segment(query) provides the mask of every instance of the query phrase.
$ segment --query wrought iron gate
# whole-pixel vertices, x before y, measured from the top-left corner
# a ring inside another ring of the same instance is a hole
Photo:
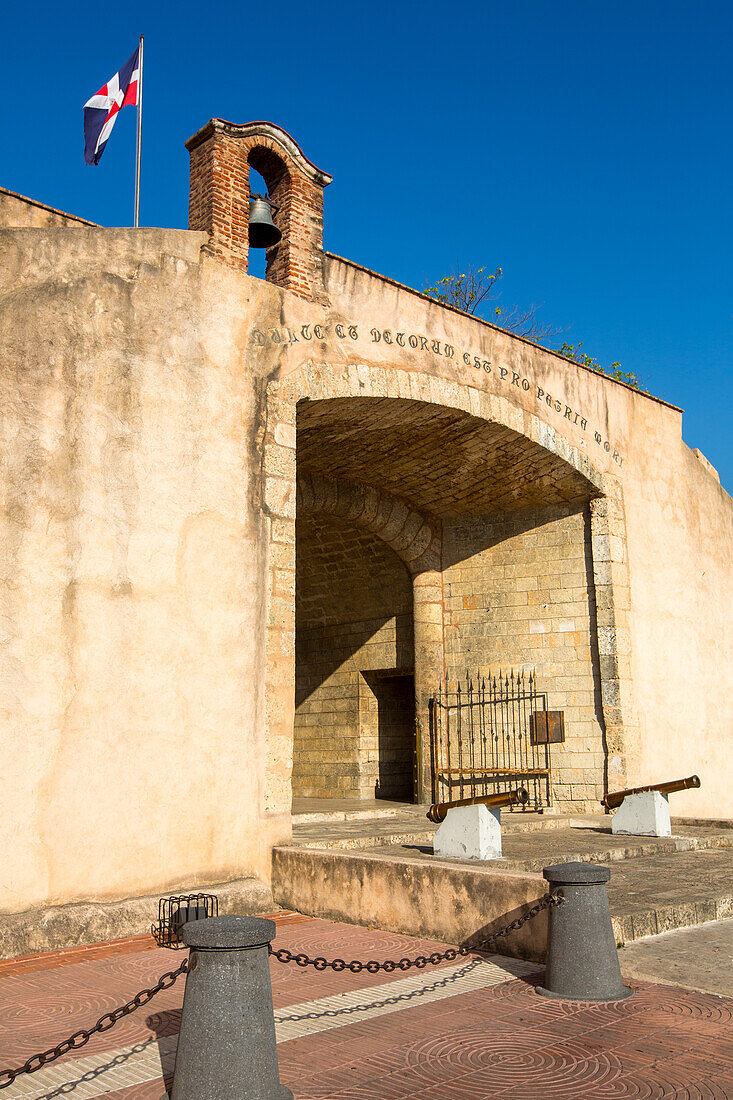
[[[527,674],[522,670],[472,679],[467,675],[465,682],[444,682],[431,702],[431,757],[435,802],[513,789],[522,784],[528,791],[530,798],[523,810],[536,810],[552,804],[552,785],[550,744],[536,743],[532,733],[532,714],[547,711],[547,695],[537,690],[536,673]]]

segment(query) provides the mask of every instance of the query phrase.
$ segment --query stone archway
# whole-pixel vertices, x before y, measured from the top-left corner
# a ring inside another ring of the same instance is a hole
[[[440,569],[440,527],[428,516],[412,508],[401,499],[367,485],[310,474],[297,477],[297,515],[321,514],[334,516],[371,532],[392,548],[412,575]]]
[[[628,607],[623,502],[619,483],[601,475],[578,449],[547,424],[500,397],[476,389],[404,371],[359,366],[336,368],[308,363],[286,378],[268,385],[264,496],[270,528],[267,713],[270,760],[266,795],[269,810],[281,813],[289,793],[294,655],[294,529],[297,495],[295,461],[297,410],[344,408],[355,398],[378,399],[385,406],[404,404],[439,411],[446,422],[451,417],[488,427],[516,462],[523,452],[531,459],[528,486],[541,485],[559,500],[585,499],[592,559],[589,566],[595,604],[592,628],[599,667],[599,708],[605,729],[607,768],[615,786],[624,779],[627,753],[635,751],[635,729],[625,615]],[[426,605],[424,619],[431,626],[421,654],[416,653],[416,665],[437,668],[443,661],[444,598],[441,565],[436,561],[437,568],[416,574],[416,601],[420,589]],[[310,493],[324,471],[310,469]],[[355,505],[345,499],[340,506],[346,515]],[[360,488],[362,506],[368,490]],[[356,465],[356,481],[363,475]],[[513,507],[509,497],[502,506]],[[491,489],[488,480],[480,491]],[[414,479],[409,492],[416,492]]]
[[[425,742],[427,702],[445,673],[445,660],[442,624],[441,541],[440,522],[413,508],[400,498],[365,484],[305,473],[297,478],[297,514],[299,522],[312,515],[329,516],[368,532],[392,550],[405,567],[411,584],[410,633],[410,691],[414,693],[412,705],[416,757],[418,762],[416,797],[421,800],[429,765],[427,747]],[[372,773],[365,764],[363,768],[368,777]]]

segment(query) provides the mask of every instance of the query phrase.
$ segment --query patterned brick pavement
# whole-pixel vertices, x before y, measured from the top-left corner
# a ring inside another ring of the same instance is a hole
[[[667,986],[635,983],[635,996],[623,1002],[599,1005],[554,1001],[537,997],[532,986],[540,977],[531,965],[494,956],[466,959],[407,975],[324,973],[271,962],[281,1075],[298,1100],[473,1100],[543,1098],[730,1100],[733,1096],[733,1000]],[[179,964],[183,955],[159,950],[143,938],[98,948],[0,964],[0,1067],[11,1066],[85,1025]],[[183,981],[77,1052],[0,1092],[4,1100],[54,1100],[63,1096],[86,1100],[103,1095],[118,1100],[160,1100],[173,1065],[183,991]],[[439,949],[441,945],[394,934],[285,914],[278,918],[277,945],[335,957],[381,959]]]

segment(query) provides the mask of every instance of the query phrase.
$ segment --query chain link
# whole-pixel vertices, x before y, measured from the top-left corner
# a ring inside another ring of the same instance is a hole
[[[347,961],[339,958],[332,960],[319,956],[313,958],[302,952],[295,954],[286,949],[273,950],[272,945],[268,945],[269,954],[282,963],[292,962],[301,967],[313,966],[316,971],[323,971],[329,968],[337,972],[347,970],[355,974],[365,970],[369,973],[405,971],[415,968],[420,969],[474,953],[517,930],[544,910],[564,903],[564,894],[560,891],[545,895],[516,918],[472,947],[449,948],[445,951],[396,960]],[[95,1035],[111,1029],[117,1022],[146,1004],[160,991],[170,988],[183,973],[187,972],[189,964],[187,958],[177,970],[163,974],[154,987],[142,990],[128,1003],[102,1015],[93,1027],[80,1030],[49,1050],[31,1056],[21,1067],[0,1072],[0,1090],[10,1086],[19,1075],[35,1072],[71,1051],[80,1049]]]
[[[75,1032],[72,1036],[44,1052],[32,1055],[21,1067],[0,1072],[0,1090],[10,1086],[19,1075],[26,1073],[33,1073],[73,1050],[77,1050],[86,1045],[93,1035],[109,1030],[120,1020],[145,1005],[160,991],[170,988],[182,974],[188,970],[188,958],[177,970],[164,973],[154,987],[142,990],[128,1003],[102,1015],[93,1027]]]
[[[355,974],[365,970],[369,973],[375,974],[381,971],[391,973],[396,970],[407,971],[414,967],[421,970],[428,965],[435,965],[474,953],[517,930],[544,910],[560,905],[564,902],[564,895],[561,889],[553,893],[546,894],[533,905],[529,907],[517,918],[471,947],[450,948],[443,952],[433,952],[428,956],[420,955],[413,959],[387,960],[381,962],[374,960],[364,962],[357,960],[347,961],[339,958],[332,960],[319,956],[312,958],[304,953],[294,954],[287,949],[274,950],[269,944],[269,953],[281,963],[293,962],[300,967],[313,966],[315,970],[322,971],[329,968],[337,972],[348,970]]]

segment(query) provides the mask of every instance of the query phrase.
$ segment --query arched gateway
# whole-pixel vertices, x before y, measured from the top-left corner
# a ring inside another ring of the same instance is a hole
[[[613,726],[613,770],[624,773],[624,720],[616,703],[621,695],[617,663],[599,660],[609,655],[608,614],[613,610],[613,587],[605,575],[610,491],[621,516],[621,486],[609,475],[604,476],[564,437],[507,401],[473,387],[367,364],[343,367],[308,363],[269,385],[264,498],[273,502],[271,591],[279,593],[268,628],[270,654],[293,653],[292,665],[280,664],[281,680],[266,684],[273,711],[281,715],[295,683],[293,793],[324,798],[429,797],[433,786],[428,707],[441,682],[500,668],[536,668],[553,705],[565,711],[569,736],[553,760],[555,798],[580,810],[594,806],[608,783],[607,725]],[[295,546],[291,617],[284,619],[280,565],[284,546]],[[419,776],[413,788],[409,723],[416,723]],[[596,583],[606,612],[599,632]],[[283,758],[290,748],[290,731],[283,728]],[[274,797],[279,773],[272,769],[270,795]],[[287,762],[279,777],[287,797]],[[594,571],[593,546],[601,568]]]
[[[4,768],[0,831],[6,839],[0,955],[137,932],[154,914],[159,893],[209,885],[267,896],[273,846],[290,837],[292,798],[428,798],[434,780],[429,704],[440,684],[498,669],[534,669],[551,708],[565,712],[565,743],[553,746],[553,797],[567,810],[596,809],[604,790],[670,778],[698,773],[705,791],[676,795],[680,815],[732,817],[729,729],[723,701],[730,695],[733,507],[708,463],[682,441],[680,410],[323,250],[323,190],[331,181],[280,127],[262,121],[239,126],[215,118],[191,139],[190,230],[103,229],[0,192],[0,333],[5,351],[0,381],[2,511],[0,515],[0,726]],[[267,254],[266,280],[248,277],[250,166],[266,179],[282,238]]]

